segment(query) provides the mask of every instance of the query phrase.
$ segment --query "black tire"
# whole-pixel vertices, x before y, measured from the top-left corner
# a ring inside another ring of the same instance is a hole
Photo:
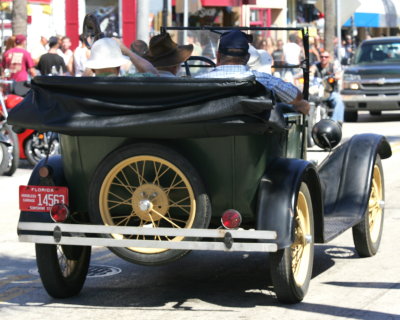
[[[173,150],[162,145],[145,143],[138,143],[123,147],[112,152],[101,162],[94,173],[89,192],[89,214],[91,222],[96,224],[152,227],[207,228],[210,222],[211,210],[209,199],[199,175],[192,165],[182,156]],[[184,250],[178,250],[135,248],[110,248],[115,254],[128,261],[139,264],[148,265],[158,265],[178,259],[190,251]],[[120,235],[111,235],[108,237],[135,239],[154,239],[156,237]],[[184,240],[181,236],[169,240],[165,237],[160,237],[156,239],[179,241]],[[172,180],[174,176],[180,187],[175,187],[176,183]],[[149,204],[146,208],[140,207],[143,203]]]
[[[384,180],[381,160],[379,155],[377,155],[374,166],[369,199],[367,209],[365,214],[363,220],[352,228],[352,231],[355,248],[360,257],[370,257],[376,254],[379,248],[383,230],[384,212],[383,204],[384,202]]]
[[[295,235],[295,240],[291,247],[282,249],[270,254],[270,266],[271,276],[277,298],[281,303],[297,303],[302,301],[307,292],[312,274],[314,255],[314,224],[312,203],[310,193],[306,184],[302,182],[298,195],[294,221]],[[294,259],[298,257],[296,266]]]
[[[375,116],[379,116],[383,113],[382,112],[381,110],[372,110],[374,111],[370,111],[370,115]]]
[[[358,111],[354,111],[354,110],[352,111],[345,111],[344,114],[344,121],[347,122],[357,122],[358,118]]]
[[[3,175],[7,168],[9,163],[9,156],[7,146],[3,143],[0,142],[0,175]]]
[[[44,287],[50,296],[61,299],[71,297],[77,295],[81,290],[85,282],[88,271],[90,261],[91,247],[83,246],[66,246],[46,244],[35,244],[36,254],[36,258],[38,270]]]
[[[7,176],[11,176],[14,174],[18,167],[19,163],[19,147],[18,138],[17,134],[13,131],[12,132],[12,127],[6,124],[3,128],[2,132],[7,141],[10,145],[7,148],[9,156],[9,160],[3,175]]]
[[[25,148],[25,154],[29,163],[34,166],[40,161],[46,157],[46,152],[45,144],[43,140],[38,138],[39,133],[35,132],[25,143],[24,150]],[[53,155],[60,154],[59,139],[55,139],[51,141],[50,147],[49,156]]]

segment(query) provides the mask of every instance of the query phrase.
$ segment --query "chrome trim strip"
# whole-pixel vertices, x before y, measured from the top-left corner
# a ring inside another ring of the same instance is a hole
[[[200,250],[223,251],[232,252],[230,251],[261,252],[277,252],[277,244],[273,243],[247,243],[233,241],[230,248],[227,247],[224,242],[183,241],[169,241],[147,240],[114,239],[112,238],[97,238],[73,236],[62,236],[60,241],[56,242],[54,237],[50,236],[30,235],[19,235],[19,240],[23,242],[29,242],[45,244],[77,245],[90,246],[119,247],[133,247],[158,248],[188,250]]]

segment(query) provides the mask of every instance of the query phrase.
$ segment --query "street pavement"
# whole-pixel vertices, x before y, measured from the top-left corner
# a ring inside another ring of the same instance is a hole
[[[344,125],[344,137],[363,132],[376,132],[387,136],[394,152],[392,157],[383,161],[386,190],[386,198],[384,231],[380,249],[376,256],[371,258],[359,258],[355,251],[350,229],[328,244],[316,246],[314,270],[309,291],[303,302],[295,305],[283,305],[278,303],[271,289],[271,280],[268,274],[267,255],[260,253],[244,253],[194,252],[180,260],[164,266],[154,267],[137,266],[121,260],[104,248],[93,248],[91,266],[96,267],[113,267],[114,275],[88,278],[80,296],[63,300],[56,300],[48,296],[42,286],[36,270],[33,244],[18,242],[16,232],[18,216],[18,185],[26,184],[31,170],[27,167],[18,169],[13,177],[0,177],[0,319],[55,319],[60,316],[70,319],[143,319],[219,319],[223,318],[238,319],[291,319],[302,320],[349,319],[400,320],[400,257],[399,253],[400,235],[400,204],[399,200],[400,188],[399,170],[400,156],[400,114],[384,115],[380,118],[362,114],[358,123]],[[324,155],[313,152],[308,156],[318,160]]]

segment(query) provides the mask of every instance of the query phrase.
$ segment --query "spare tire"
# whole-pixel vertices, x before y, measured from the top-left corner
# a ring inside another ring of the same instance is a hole
[[[91,222],[96,224],[158,228],[207,228],[210,222],[211,212],[210,202],[204,186],[198,173],[188,160],[172,149],[162,145],[146,143],[138,143],[125,146],[115,150],[102,160],[94,173],[89,192],[89,214]],[[131,247],[127,248],[115,247],[109,249],[120,257],[131,262],[147,265],[158,265],[175,260],[186,254],[188,250],[173,250],[157,248],[147,248]],[[148,236],[111,234],[109,237],[120,239],[154,240],[183,241],[184,237]]]

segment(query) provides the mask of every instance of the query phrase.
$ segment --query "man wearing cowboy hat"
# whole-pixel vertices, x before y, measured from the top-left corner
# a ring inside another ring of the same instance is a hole
[[[145,58],[150,61],[153,65],[158,71],[160,76],[167,77],[175,77],[179,71],[182,62],[186,61],[191,55],[193,50],[193,44],[179,46],[173,41],[168,33],[163,33],[155,36],[150,39],[149,50],[146,55]]]
[[[310,108],[308,102],[303,100],[301,92],[293,84],[286,82],[267,73],[252,70],[246,65],[250,57],[249,52],[249,42],[246,34],[239,30],[232,30],[221,35],[220,41],[217,54],[217,67],[208,73],[199,75],[200,78],[242,78],[252,76],[254,75],[257,81],[264,85],[268,89],[275,93],[278,98],[283,102],[287,104],[293,105],[293,109],[304,114],[308,114]]]
[[[129,50],[122,42],[118,43],[117,40],[110,38],[103,38],[96,41],[91,48],[91,54],[86,64],[86,69],[91,69],[96,76],[119,76],[120,68],[123,65],[131,61],[139,73],[150,75],[157,75],[158,72],[150,62]],[[86,70],[84,75],[89,75]]]

